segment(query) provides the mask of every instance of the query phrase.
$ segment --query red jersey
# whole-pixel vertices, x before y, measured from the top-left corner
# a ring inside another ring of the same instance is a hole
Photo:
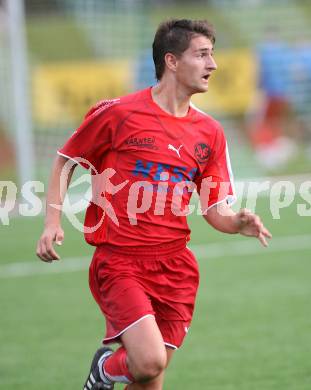
[[[58,153],[80,163],[87,168],[91,168],[93,196],[86,213],[85,222],[85,236],[88,243],[97,246],[106,243],[119,246],[130,246],[159,245],[178,240],[188,240],[190,232],[186,219],[189,209],[188,205],[195,186],[201,196],[202,209],[206,209],[218,202],[229,200],[234,196],[230,164],[224,132],[219,123],[212,118],[191,105],[186,117],[176,117],[164,111],[153,101],[150,88],[117,99],[102,101],[90,110],[81,126],[77,129]],[[207,181],[208,186],[203,188],[202,183]]]

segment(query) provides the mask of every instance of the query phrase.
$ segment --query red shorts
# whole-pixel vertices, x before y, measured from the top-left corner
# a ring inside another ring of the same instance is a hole
[[[154,316],[166,345],[173,348],[177,348],[181,345],[191,323],[199,280],[199,274],[196,259],[190,250],[185,247],[185,243],[178,242],[162,247],[150,248],[149,252],[141,248],[135,248],[126,250],[108,245],[99,246],[95,252],[90,266],[89,281],[91,291],[106,319],[106,335],[103,341],[105,343],[120,341],[119,336],[133,325],[147,316]]]

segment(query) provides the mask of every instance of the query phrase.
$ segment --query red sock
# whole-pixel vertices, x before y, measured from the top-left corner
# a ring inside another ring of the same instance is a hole
[[[104,372],[107,377],[113,382],[124,383],[129,384],[134,382],[134,378],[129,371],[128,366],[126,361],[127,355],[126,349],[124,347],[120,347],[117,351],[112,354],[105,362],[103,366]]]

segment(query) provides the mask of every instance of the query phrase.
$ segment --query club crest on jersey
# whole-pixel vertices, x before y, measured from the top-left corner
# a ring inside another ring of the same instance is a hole
[[[148,136],[144,137],[140,137],[130,136],[125,142],[125,144],[129,146],[133,146],[141,148],[153,149],[154,150],[158,149],[158,148],[155,144],[155,137],[151,136],[149,138]]]
[[[209,145],[205,143],[201,142],[197,143],[196,143],[194,150],[195,156],[197,158],[198,162],[202,164],[206,162],[210,156],[211,154],[211,149]]]

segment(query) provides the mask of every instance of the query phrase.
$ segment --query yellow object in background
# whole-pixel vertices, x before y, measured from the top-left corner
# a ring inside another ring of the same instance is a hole
[[[75,62],[40,66],[35,71],[33,77],[33,99],[34,119],[36,123],[42,126],[51,126],[77,122],[81,122],[84,116],[91,106],[100,100],[120,96],[129,92],[130,80],[130,64],[126,61],[107,61],[103,62],[87,62],[77,63]]]
[[[124,60],[120,61],[88,62],[77,63],[75,62],[40,66],[35,70],[33,78],[33,95],[34,121],[40,126],[59,126],[63,124],[80,123],[88,109],[99,100],[117,97],[127,94],[132,89],[133,71],[130,61]],[[256,90],[256,73],[255,60],[250,50],[240,49],[218,51],[215,58],[219,68],[211,76],[208,94],[196,94],[192,100],[198,107],[209,113],[225,115],[239,115],[244,113],[250,105]]]
[[[218,68],[212,75],[209,81],[209,91],[205,94],[198,94],[193,97],[193,102],[204,111],[214,113],[219,113],[222,115],[236,115],[243,114],[247,109],[252,101],[256,91],[256,61],[252,53],[246,49],[233,49],[235,50],[216,51],[215,58]]]

